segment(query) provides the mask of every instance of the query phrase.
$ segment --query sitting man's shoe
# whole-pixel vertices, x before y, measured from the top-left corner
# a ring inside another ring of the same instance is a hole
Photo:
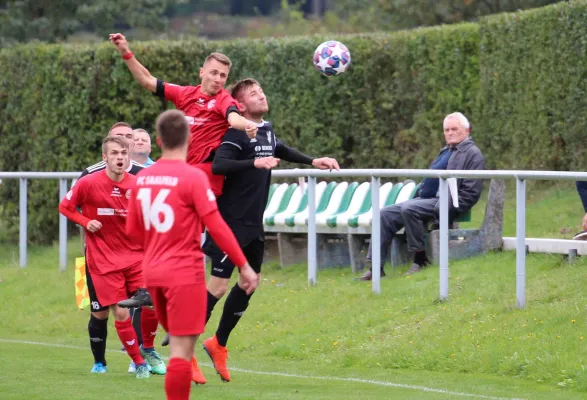
[[[117,306],[124,308],[133,308],[145,306],[153,306],[152,300],[149,294],[145,288],[141,288],[129,299],[118,302]]]
[[[429,264],[427,261],[424,265],[421,265],[417,263],[413,263],[410,269],[405,274],[404,272],[404,276],[408,276],[419,272]]]
[[[364,273],[361,277],[353,278],[356,280],[367,281],[371,281],[372,279],[372,270],[370,269]],[[380,271],[380,277],[385,277],[386,275],[383,269],[383,267]]]

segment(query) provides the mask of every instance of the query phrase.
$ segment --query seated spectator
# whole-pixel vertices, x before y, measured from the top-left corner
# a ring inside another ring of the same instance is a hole
[[[399,204],[386,207],[381,210],[381,277],[385,276],[383,266],[388,257],[393,237],[400,229],[405,228],[408,245],[408,249],[414,253],[413,265],[406,275],[418,272],[429,263],[425,250],[426,230],[426,224],[439,220],[439,178],[425,178],[415,198]],[[481,170],[485,168],[485,161],[482,153],[470,136],[470,123],[463,114],[457,112],[446,116],[443,123],[444,135],[447,145],[441,149],[437,156],[428,169],[449,170]],[[483,186],[483,180],[465,179],[457,179],[459,206],[456,210],[449,200],[449,224],[457,215],[467,213],[479,200]],[[367,263],[368,269],[362,277],[356,279],[369,281],[372,277],[372,266],[371,261],[372,249],[370,244],[367,256]]]

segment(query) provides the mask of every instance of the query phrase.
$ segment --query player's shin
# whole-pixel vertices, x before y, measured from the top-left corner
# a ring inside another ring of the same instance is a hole
[[[154,347],[154,343],[157,332],[158,324],[158,319],[155,311],[150,308],[144,307],[141,312],[141,328],[143,348],[146,351],[151,351]]]
[[[238,323],[240,319],[248,307],[252,292],[249,296],[237,283],[231,290],[226,300],[220,322],[216,332],[216,336],[219,345],[226,346],[229,335]]]
[[[133,327],[127,310],[116,307],[115,316],[116,317],[115,326],[118,335],[129,356],[131,357],[133,361],[137,366],[146,364],[141,354],[136,333]],[[123,319],[125,315],[127,319]]]
[[[88,331],[90,340],[90,344],[93,355],[96,363],[100,363],[106,366],[105,353],[106,349],[107,327],[107,320],[108,322],[107,313],[105,319],[100,319],[95,317],[92,312],[88,325]]]
[[[219,298],[215,297],[209,290],[207,293],[207,307],[206,324],[210,318],[212,313],[215,306],[219,300]]]

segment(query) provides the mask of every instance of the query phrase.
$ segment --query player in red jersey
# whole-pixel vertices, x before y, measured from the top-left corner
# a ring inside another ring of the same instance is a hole
[[[184,113],[178,110],[169,110],[159,116],[156,123],[159,144],[162,149],[162,155],[155,164],[138,175],[136,185],[131,194],[127,224],[127,234],[144,246],[143,275],[161,324],[170,336],[170,357],[165,383],[166,399],[177,400],[189,399],[191,380],[205,384],[205,380],[193,356],[194,343],[205,328],[207,292],[201,242],[201,233],[205,225],[218,245],[239,268],[246,292],[250,293],[256,289],[258,282],[257,275],[248,263],[233,234],[220,215],[213,192],[204,172],[186,163],[189,128]]]
[[[100,304],[109,307],[115,318],[115,326],[119,337],[127,352],[135,364],[137,378],[146,378],[150,376],[145,357],[149,360],[154,372],[165,373],[165,364],[152,348],[154,339],[150,328],[142,328],[143,344],[150,343],[151,353],[142,352],[138,345],[137,336],[131,322],[128,309],[118,307],[117,302],[123,300],[143,286],[142,268],[143,252],[141,246],[131,242],[125,232],[125,225],[128,213],[127,208],[132,188],[136,181],[136,177],[126,172],[125,168],[129,163],[129,144],[123,137],[109,136],[103,142],[103,158],[106,163],[106,169],[81,178],[61,202],[59,206],[60,213],[86,229],[86,254],[87,268],[91,273],[93,286]],[[106,372],[105,365],[98,366],[94,365],[92,372]],[[81,213],[76,209],[81,206]]]
[[[221,195],[224,177],[212,174],[212,163],[215,151],[219,146],[226,131],[231,127],[246,132],[249,137],[254,138],[257,130],[256,124],[239,115],[239,104],[224,88],[232,64],[228,57],[220,53],[212,53],[206,59],[199,72],[201,84],[197,86],[180,86],[161,81],[154,77],[134,56],[130,50],[125,37],[120,33],[116,33],[109,36],[110,41],[115,45],[133,76],[141,86],[153,93],[170,101],[180,110],[184,112],[190,128],[190,133],[187,160],[188,164],[196,166],[206,172],[215,196]]]

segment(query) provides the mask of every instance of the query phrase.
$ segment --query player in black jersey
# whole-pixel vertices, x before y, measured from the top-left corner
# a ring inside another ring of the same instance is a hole
[[[102,307],[95,292],[91,277],[86,267],[86,279],[91,308],[91,313],[88,325],[88,330],[91,348],[95,361],[95,365],[91,372],[98,373],[105,372],[105,368],[101,369],[100,365],[106,367],[105,355],[106,347],[107,329],[108,307]],[[109,130],[108,136],[118,136],[123,137],[128,141],[131,147],[133,143],[133,131],[131,125],[125,122],[117,122]],[[137,334],[140,346],[142,340],[141,329],[141,308],[137,308],[132,315],[133,325]],[[101,161],[84,169],[79,179],[85,176],[106,169],[106,161]],[[144,168],[141,164],[131,160],[126,172],[135,175]],[[135,373],[135,365],[131,362],[129,369],[129,373]],[[82,236],[85,231],[82,228]]]
[[[256,122],[258,130],[255,139],[250,139],[245,132],[230,128],[226,133],[222,143],[216,151],[213,163],[213,174],[225,175],[224,191],[217,201],[219,211],[235,235],[249,263],[258,274],[260,274],[264,251],[263,214],[267,203],[272,169],[278,165],[281,160],[313,166],[320,169],[340,169],[337,161],[332,158],[313,158],[287,146],[276,137],[270,122],[262,119],[269,109],[266,97],[259,83],[253,79],[244,79],[235,84],[231,94],[243,107],[243,117]],[[247,295],[239,279],[227,297],[220,322],[215,335],[203,342],[204,350],[209,354],[220,377],[225,381],[230,381],[230,375],[226,365],[227,355],[226,344],[230,334],[247,308],[252,294]],[[207,256],[211,258],[212,266],[211,276],[208,285],[207,319],[209,319],[214,307],[227,291],[229,282],[234,266],[209,236],[203,247]]]

